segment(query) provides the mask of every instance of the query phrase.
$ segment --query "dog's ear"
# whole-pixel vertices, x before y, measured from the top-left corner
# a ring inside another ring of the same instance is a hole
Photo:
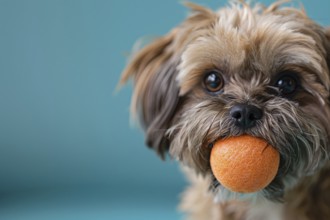
[[[205,21],[209,23],[215,17],[212,11],[203,7],[189,3],[185,4],[192,9],[193,14],[189,17],[180,25],[174,29],[167,35],[157,39],[134,55],[124,71],[120,83],[121,84],[125,83],[131,77],[134,83],[134,91],[131,104],[131,113],[139,118],[142,125],[146,133],[146,141],[148,146],[156,150],[163,159],[169,148],[169,141],[166,137],[166,133],[177,110],[180,105],[181,99],[179,95],[179,89],[176,81],[176,77],[178,73],[178,66],[180,62],[182,52],[188,41],[192,39],[193,32],[207,25]]]
[[[121,83],[125,83],[131,76],[133,78],[134,86],[134,92],[132,97],[131,112],[134,117],[139,117],[140,122],[146,133],[146,141],[148,146],[156,150],[160,156],[164,157],[165,152],[168,150],[169,146],[165,137],[165,133],[173,116],[179,101],[179,90],[176,84],[177,66],[180,58],[176,53],[174,42],[177,32],[176,28],[167,35],[158,39],[135,54],[130,62],[124,71],[121,79]]]

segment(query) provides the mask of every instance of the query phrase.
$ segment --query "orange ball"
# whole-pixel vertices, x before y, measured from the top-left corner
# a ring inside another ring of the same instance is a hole
[[[243,136],[232,137],[217,141],[214,145],[210,157],[210,163],[212,171],[217,180],[225,187],[231,191],[243,193],[249,193],[258,191],[266,187],[275,177],[278,171],[280,158],[278,150],[276,150],[263,139],[247,135],[241,135]]]

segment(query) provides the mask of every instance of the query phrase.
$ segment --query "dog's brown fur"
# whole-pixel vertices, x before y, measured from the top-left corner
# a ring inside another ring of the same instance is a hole
[[[156,150],[162,157],[169,151],[171,156],[177,159],[184,165],[192,184],[183,197],[182,209],[191,215],[191,219],[271,219],[262,209],[265,203],[260,201],[260,197],[265,200],[272,211],[280,213],[273,219],[307,219],[330,219],[330,178],[327,174],[330,170],[329,160],[330,108],[329,102],[330,86],[330,29],[323,28],[308,18],[304,11],[292,8],[283,8],[280,3],[275,3],[267,8],[259,5],[251,6],[241,1],[216,12],[190,3],[193,13],[183,23],[175,28],[167,35],[158,39],[135,54],[123,74],[121,83],[125,83],[129,78],[133,78],[135,87],[131,106],[133,115],[138,116],[146,132],[147,145]],[[281,161],[278,174],[270,185],[253,196],[258,202],[251,202],[251,198],[245,200],[237,199],[246,195],[230,192],[221,186],[215,179],[210,168],[209,157],[212,145],[217,139],[240,135],[244,133],[264,138],[281,153]],[[237,128],[229,115],[229,109],[237,103],[251,104],[263,110],[263,118],[252,128],[244,130]],[[274,85],[279,76],[288,71],[294,72],[299,79],[299,87],[293,95],[283,97]],[[222,92],[217,94],[207,93],[202,83],[206,73],[216,71],[222,75],[225,84]]]

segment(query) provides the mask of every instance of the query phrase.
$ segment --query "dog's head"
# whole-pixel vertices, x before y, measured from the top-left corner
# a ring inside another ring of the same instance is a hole
[[[267,8],[257,5],[252,7],[244,3],[233,4],[229,7],[215,12],[200,6],[189,4],[193,12],[183,23],[175,28],[167,35],[158,39],[134,55],[122,76],[122,84],[132,76],[135,88],[132,100],[132,113],[138,115],[146,132],[147,145],[154,149],[162,156],[168,151],[172,157],[176,158],[199,173],[212,176],[209,160],[212,145],[217,139],[247,134],[265,139],[280,152],[280,167],[277,175],[271,184],[261,192],[269,198],[280,198],[285,188],[303,176],[313,173],[329,158],[330,110],[329,100],[330,82],[330,32],[309,19],[304,11],[292,8],[285,8],[276,3]],[[220,185],[214,180],[215,189],[221,189]]]

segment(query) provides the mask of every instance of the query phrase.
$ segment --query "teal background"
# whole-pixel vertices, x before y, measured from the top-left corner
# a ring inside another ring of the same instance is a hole
[[[176,0],[161,1],[149,0],[132,1],[126,0],[52,0],[0,0],[0,219],[169,219],[180,219],[181,215],[176,209],[180,192],[184,189],[185,181],[176,162],[168,160],[164,162],[144,146],[143,133],[136,127],[130,126],[129,113],[129,105],[132,88],[128,85],[116,93],[116,86],[130,50],[136,41],[142,37],[163,35],[184,19],[189,11]],[[330,1],[311,1],[302,1],[310,17],[324,25],[330,25]],[[215,9],[225,4],[225,1],[216,1],[206,0],[197,2]],[[270,1],[261,1],[269,5]]]

